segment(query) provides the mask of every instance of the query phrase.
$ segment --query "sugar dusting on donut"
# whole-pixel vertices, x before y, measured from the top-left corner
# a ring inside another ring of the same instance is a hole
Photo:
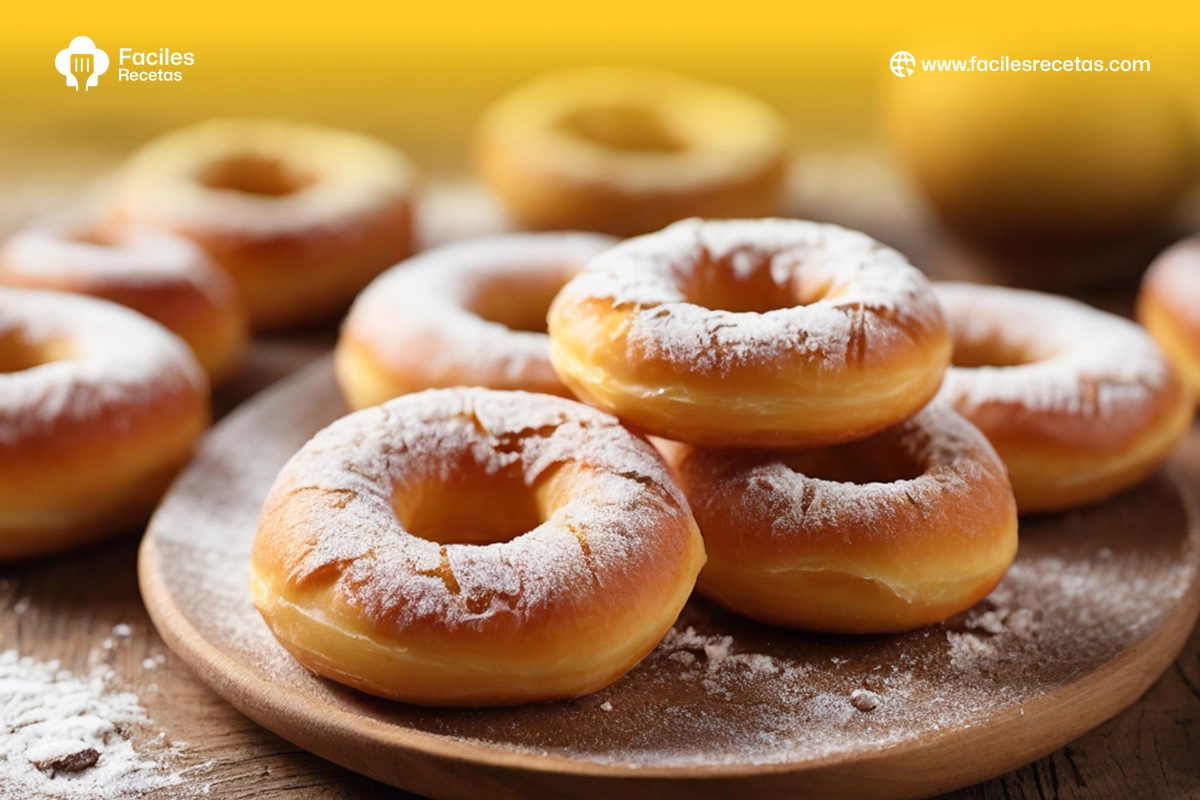
[[[658,233],[625,242],[596,259],[564,291],[564,299],[607,298],[617,307],[635,307],[628,342],[655,358],[695,365],[696,371],[725,374],[743,364],[770,361],[788,353],[803,353],[816,368],[840,369],[849,361],[871,359],[899,336],[920,340],[941,323],[941,313],[924,276],[897,252],[860,233],[834,226],[795,220],[705,221],[692,219],[679,222]],[[699,259],[728,264],[740,281],[766,266],[773,282],[783,290],[796,285],[825,286],[824,296],[811,303],[759,313],[716,310],[690,303],[677,284],[677,271]]]
[[[656,534],[663,513],[686,515],[688,507],[652,448],[620,427],[613,417],[568,401],[537,395],[464,389],[422,392],[347,416],[316,435],[285,467],[271,493],[279,497],[315,491],[338,512],[312,515],[319,532],[308,550],[290,566],[290,581],[302,582],[336,568],[347,602],[360,605],[370,619],[404,627],[415,621],[452,630],[487,625],[517,625],[546,606],[582,602],[619,603],[603,587],[604,576],[615,569],[635,572],[661,548],[678,546]],[[489,474],[518,465],[528,485],[570,461],[598,468],[606,473],[587,496],[569,500],[546,523],[509,541],[486,545],[440,544],[405,534],[393,508],[392,487],[400,474],[406,482],[452,477],[446,454],[468,452]]]
[[[1191,327],[1200,328],[1200,236],[1195,236],[1171,246],[1154,260],[1144,278],[1144,291],[1152,292],[1158,302],[1169,307],[1173,312],[1186,320]]]
[[[411,357],[413,341],[425,344],[420,350],[422,373],[436,380],[435,386],[456,385],[481,380],[480,376],[499,375],[507,386],[517,387],[531,380],[558,383],[549,361],[549,339],[545,333],[517,330],[481,317],[469,308],[481,282],[506,281],[513,290],[522,283],[545,282],[548,277],[561,277],[562,284],[595,255],[612,246],[617,240],[604,235],[575,233],[528,233],[487,237],[450,245],[411,258],[381,275],[356,300],[346,324],[346,331],[393,360]]]
[[[1018,406],[1034,411],[1100,420],[1109,425],[1140,425],[1150,412],[1156,399],[1175,379],[1166,359],[1148,334],[1137,324],[1069,299],[1035,292],[943,282],[934,288],[946,312],[958,348],[966,343],[1003,342],[1008,351],[1022,351],[1029,362],[1018,366],[950,368],[939,397],[955,404],[965,414],[985,413],[988,406],[996,404]]]
[[[895,509],[916,506],[931,514],[950,497],[969,495],[972,487],[993,479],[1003,468],[982,435],[953,410],[940,403],[931,403],[919,415],[882,434],[891,440],[877,443],[878,447],[898,447],[925,470],[915,478],[884,482],[848,483],[803,475],[786,464],[783,459],[764,451],[746,453],[741,462],[748,468],[732,468],[730,480],[721,484],[726,491],[715,492],[712,497],[694,498],[699,516],[699,506],[709,501],[717,503],[736,519],[739,514],[749,523],[766,518],[774,519],[769,535],[784,539],[794,536],[794,531],[825,529],[835,536],[841,529],[853,529],[865,542],[900,541],[918,538],[925,532],[897,523]],[[712,467],[729,463],[728,456],[718,453],[711,454]]]
[[[213,293],[230,291],[203,250],[187,239],[156,229],[133,226],[111,232],[95,241],[88,240],[86,226],[50,226],[24,231],[13,236],[0,252],[0,271],[32,278],[62,278],[76,276],[89,282],[103,283],[116,281],[141,287],[187,282]]]
[[[111,303],[62,293],[20,289],[0,289],[0,339],[16,338],[24,344],[35,348],[63,341],[70,350],[68,357],[0,376],[0,443],[9,445],[30,437],[50,434],[64,424],[85,423],[107,409],[122,409],[113,423],[120,427],[132,426],[137,416],[162,396],[207,390],[207,380],[182,340],[138,314]]]

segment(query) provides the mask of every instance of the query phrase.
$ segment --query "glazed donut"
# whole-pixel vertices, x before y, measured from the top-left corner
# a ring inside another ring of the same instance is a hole
[[[968,284],[935,284],[935,291],[949,319],[954,339],[954,366],[949,370],[939,396],[981,429],[1006,463],[1020,513],[1056,511],[1102,500],[1138,482],[1154,471],[1185,433],[1194,413],[1191,396],[1150,336],[1136,324],[1072,300],[1034,292]]]
[[[88,297],[48,291],[2,288],[0,298],[0,562],[58,552],[120,530],[145,518],[192,450],[193,443],[209,424],[208,387],[203,371],[182,340],[141,315],[117,305]]]
[[[252,599],[277,638],[306,668],[369,693],[421,705],[448,706],[505,705],[582,696],[614,682],[657,645],[685,604],[704,560],[703,544],[687,504],[651,446],[622,428],[616,419],[572,401],[544,395],[462,388],[412,394],[345,417],[318,433],[283,469],[267,497],[251,552]]]
[[[68,222],[33,228],[14,235],[0,251],[0,285],[57,290],[94,296],[124,305],[155,320],[186,341],[214,385],[233,373],[247,342],[247,322],[244,308],[230,279],[190,240],[156,229],[138,226],[98,226],[82,222]]]
[[[770,624],[815,631],[847,633],[891,633],[931,625],[974,605],[997,585],[1015,556],[1017,545],[1016,508],[1003,463],[981,433],[949,408],[932,403],[911,419],[866,440],[788,454],[766,451],[703,450],[673,443],[659,443],[677,481],[690,502],[704,538],[708,559],[696,586],[702,594],[740,614]]]
[[[592,257],[616,244],[616,240],[603,235],[545,233],[498,236],[454,244],[418,255],[380,276],[357,298],[341,330],[335,357],[336,377],[349,406],[358,410],[409,392],[463,385],[571,396],[549,364],[549,340],[544,332],[546,312],[555,295]]]
[[[1200,235],[1183,241],[1166,250],[1152,264],[1143,279],[1137,303],[1137,316],[1182,375],[1194,393],[1200,394]]]
[[[693,216],[725,218],[771,216],[780,214],[788,137],[785,122],[765,104],[739,92],[656,70],[597,68],[558,73],[542,78],[497,101],[481,119],[478,136],[479,165],[484,179],[505,203],[518,225],[526,228],[591,230],[626,236],[651,232],[680,219]]]
[[[804,448],[864,438],[915,414],[935,394],[950,358],[951,343],[944,319],[926,279],[900,255],[864,235],[833,226],[793,220],[713,221],[688,220],[619,245],[598,257],[558,295],[549,312],[552,362],[561,379],[577,396],[654,435],[702,446]]]
[[[132,157],[117,182],[114,214],[120,218],[164,228],[194,239],[225,269],[242,292],[254,328],[273,329],[321,319],[344,309],[357,292],[384,269],[412,254],[412,171],[406,158],[388,146],[363,136],[314,126],[255,120],[217,120],[196,125],[156,139]]]

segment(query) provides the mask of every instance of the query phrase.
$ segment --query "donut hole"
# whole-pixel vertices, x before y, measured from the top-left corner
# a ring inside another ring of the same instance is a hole
[[[444,470],[445,478],[428,480],[422,485],[396,492],[396,514],[406,531],[416,537],[444,545],[455,544],[486,545],[510,541],[538,527],[543,521],[535,491],[526,485],[522,471],[518,467],[491,472],[468,457],[457,468]]]
[[[661,114],[655,110],[633,105],[607,105],[579,109],[559,119],[559,129],[575,137],[612,150],[655,153],[674,153],[686,150],[687,144],[672,132]]]
[[[539,333],[547,333],[547,314],[554,299],[566,281],[557,277],[550,279],[537,275],[529,275],[518,281],[509,276],[480,279],[473,294],[466,304],[469,310],[487,321],[499,324],[516,331]]]
[[[923,466],[907,452],[877,437],[865,441],[803,451],[784,455],[782,459],[787,467],[807,477],[834,482],[863,485],[873,483],[889,483],[916,479],[926,472]]]
[[[66,347],[59,342],[32,342],[21,329],[11,329],[0,334],[0,374],[16,373],[69,357]]]
[[[715,260],[706,252],[688,269],[681,271],[677,277],[679,287],[688,302],[713,310],[760,313],[803,305],[814,301],[820,297],[802,297],[789,282],[780,283],[770,269],[770,257],[742,251]]]
[[[1000,341],[979,339],[981,340],[955,340],[952,355],[952,366],[964,368],[995,367],[1015,367],[1033,363],[1038,359],[1031,353],[1019,347],[1013,346]]]
[[[208,165],[199,178],[201,184],[212,189],[220,189],[255,195],[278,197],[295,193],[314,183],[316,179],[315,175],[295,168],[280,160],[256,156],[237,156],[220,160]]]

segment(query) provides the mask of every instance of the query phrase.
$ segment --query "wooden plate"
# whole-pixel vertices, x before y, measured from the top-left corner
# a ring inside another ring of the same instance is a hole
[[[333,382],[330,360],[324,359],[245,404],[214,429],[153,518],[140,553],[139,578],[148,610],[165,640],[213,688],[254,721],[318,755],[390,784],[436,798],[621,797],[655,798],[744,797],[756,792],[791,797],[900,798],[932,795],[999,775],[1055,750],[1134,702],[1175,658],[1200,612],[1200,539],[1192,487],[1177,464],[1120,497],[1088,510],[1022,520],[1020,552],[1003,584],[978,606],[940,626],[899,636],[849,637],[799,635],[750,623],[694,599],[659,648],[616,685],[577,701],[504,709],[456,711],[416,708],[367,696],[307,673],[276,643],[250,603],[247,581],[248,556],[261,503],[278,469],[315,431],[345,412]]]

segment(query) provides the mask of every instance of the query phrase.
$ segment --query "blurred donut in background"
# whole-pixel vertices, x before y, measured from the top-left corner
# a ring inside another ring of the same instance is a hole
[[[230,278],[192,241],[159,229],[129,225],[103,226],[86,219],[37,224],[18,232],[0,247],[0,285],[52,290],[84,294],[118,303],[149,317],[182,338],[189,345],[214,386],[222,383],[234,373],[246,348],[248,335],[245,309]]]
[[[1200,395],[1200,234],[1173,245],[1155,260],[1145,274],[1137,300],[1137,317],[1186,379],[1195,394]]]
[[[405,156],[382,142],[363,135],[312,125],[266,120],[229,119],[203,122],[154,139],[133,155],[117,180],[114,217],[166,229],[198,242],[238,285],[255,330],[279,329],[323,320],[345,309],[356,294],[382,271],[413,253],[413,168]]]
[[[767,105],[743,93],[665,72],[628,68],[596,68],[556,73],[539,79],[496,101],[484,114],[477,133],[478,166],[485,181],[502,200],[518,226],[529,229],[575,229],[630,236],[654,231],[687,217],[730,218],[776,216],[780,213],[789,133],[783,119]]]

